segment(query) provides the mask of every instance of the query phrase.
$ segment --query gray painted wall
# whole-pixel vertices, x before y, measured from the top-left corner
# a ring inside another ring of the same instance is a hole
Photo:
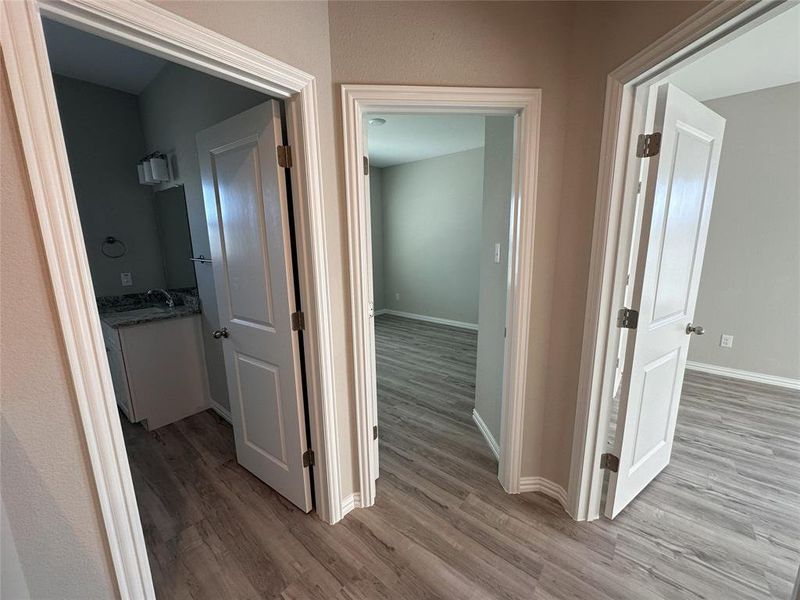
[[[383,172],[381,168],[370,166],[370,204],[373,274],[373,297],[374,309],[377,311],[385,308],[384,280],[383,271],[384,250],[383,233],[383,211],[382,190]]]
[[[387,309],[474,324],[478,322],[479,261],[483,194],[483,147],[469,151],[385,168],[382,172],[384,296]]]
[[[136,164],[146,153],[143,131],[140,123],[138,98],[134,95],[62,76],[54,76],[58,104],[95,292],[99,296],[143,292],[152,287],[164,287],[165,280],[151,188],[138,183]],[[127,247],[127,255],[117,259],[108,258],[101,253],[101,241],[108,236],[118,237]],[[133,286],[122,287],[120,272],[132,272]]]
[[[719,366],[800,380],[800,168],[800,83],[710,101],[705,104],[727,119],[716,190],[696,310],[696,321],[706,327],[707,335],[692,339],[688,360]],[[720,336],[724,332],[735,336],[732,349],[720,348]]]
[[[168,64],[140,95],[141,118],[148,151],[176,152],[176,182],[184,184],[194,255],[210,256],[210,250],[195,138],[197,132],[265,101],[267,97],[259,93],[174,64]],[[224,407],[229,408],[222,344],[208,336],[204,338],[210,393],[213,400]],[[211,264],[196,264],[195,269],[198,289],[203,308],[203,327],[206,332],[218,329],[219,323]]]
[[[507,287],[510,215],[512,184],[514,125],[513,117],[487,117],[485,127],[485,144],[483,198],[480,245],[480,284],[475,409],[499,444],[500,438],[501,404],[503,377]],[[496,243],[501,243],[501,259],[499,263],[494,263],[494,248]]]

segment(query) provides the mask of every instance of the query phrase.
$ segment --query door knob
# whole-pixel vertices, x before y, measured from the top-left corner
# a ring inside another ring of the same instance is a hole
[[[687,335],[691,335],[693,333],[699,336],[704,334],[705,332],[703,327],[699,325],[692,325],[692,323],[687,324],[685,331]]]
[[[212,334],[213,338],[218,339],[225,337],[223,338],[228,338],[229,336],[229,330],[225,327],[220,328],[222,329],[218,329],[212,332]]]

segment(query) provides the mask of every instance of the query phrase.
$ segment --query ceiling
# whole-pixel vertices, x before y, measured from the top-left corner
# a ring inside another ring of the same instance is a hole
[[[703,101],[793,83],[800,81],[800,5],[796,5],[703,56],[669,77],[669,81],[699,100]]]
[[[48,19],[42,19],[51,67],[54,73],[138,95],[155,77],[167,62],[162,59]]]
[[[368,151],[371,165],[378,167],[386,167],[464,151],[484,146],[484,117],[471,115],[413,115],[391,114],[371,114],[366,118],[381,117],[387,121],[382,126],[367,125]]]

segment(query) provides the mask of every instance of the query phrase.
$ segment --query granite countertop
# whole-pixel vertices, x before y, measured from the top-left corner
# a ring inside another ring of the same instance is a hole
[[[161,320],[185,317],[201,313],[201,309],[196,288],[182,288],[178,289],[170,289],[169,292],[175,302],[175,306],[171,308],[164,301],[156,302],[146,294],[131,294],[120,296],[106,296],[97,298],[98,309],[101,321],[112,328],[127,327]]]
[[[134,309],[100,312],[100,319],[112,328],[126,327],[161,320],[190,316],[201,312],[199,308],[185,305],[181,305],[170,308],[165,305],[159,305],[157,306],[148,306]]]

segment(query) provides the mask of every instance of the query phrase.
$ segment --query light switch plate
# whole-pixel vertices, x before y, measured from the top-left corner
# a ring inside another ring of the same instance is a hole
[[[730,334],[722,334],[720,340],[720,347],[727,348],[732,348],[733,344],[734,336]]]
[[[124,287],[128,287],[133,285],[132,273],[128,272],[120,272],[121,284]]]
[[[501,244],[499,243],[495,243],[494,250],[494,263],[499,264],[501,261]]]

